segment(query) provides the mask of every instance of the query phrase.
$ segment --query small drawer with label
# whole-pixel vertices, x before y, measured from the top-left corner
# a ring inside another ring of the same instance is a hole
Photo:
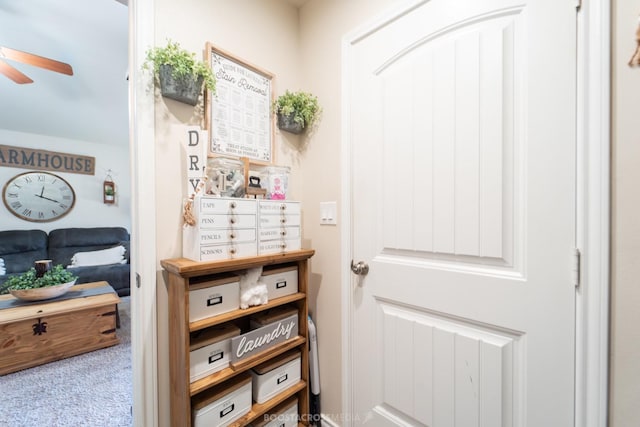
[[[240,328],[228,322],[227,324],[219,325],[191,333],[190,358],[190,381],[193,382],[225,368],[229,366],[231,346],[231,338],[240,335]]]
[[[199,251],[199,257],[198,261],[216,261],[230,259],[253,256],[257,255],[257,248],[255,242],[244,242],[240,243],[232,243],[217,245],[212,245],[200,246]]]
[[[219,229],[201,230],[199,234],[199,240],[201,245],[221,244],[233,242],[254,242],[256,239],[256,228],[241,229],[229,228],[227,229]]]
[[[258,245],[258,255],[265,255],[278,253],[282,253],[301,249],[301,238],[295,239],[285,239],[269,241],[260,242]]]
[[[286,389],[294,385],[300,381],[301,375],[301,355],[298,349],[294,349],[253,368],[251,372],[252,380],[252,392],[253,400],[260,404],[264,403]]]
[[[301,218],[300,215],[294,215],[285,214],[281,215],[260,215],[260,227],[277,227],[296,226],[300,226],[301,222]]]
[[[268,299],[270,300],[299,292],[298,291],[298,270],[296,266],[288,266],[288,267],[269,269],[264,269],[262,274],[261,281],[266,284],[268,293]]]
[[[285,213],[289,214],[300,215],[301,211],[301,202],[290,201],[286,202],[282,201],[278,201],[260,200],[259,203],[259,212],[261,215],[268,214],[278,214]]]
[[[224,383],[212,388],[206,392],[199,395],[195,400],[193,406],[193,423],[194,427],[208,427],[212,426],[221,427],[226,427],[246,414],[251,410],[252,402],[252,377],[247,373],[242,373],[228,382]]]
[[[285,239],[300,238],[300,227],[296,226],[289,226],[285,227],[259,228],[259,241],[280,240]]]
[[[192,322],[234,310],[239,309],[240,300],[239,289],[239,278],[235,275],[201,283],[191,284],[189,292],[189,321]]]
[[[224,198],[205,196],[200,197],[200,213],[205,214],[256,214],[257,211],[256,200],[232,198]]]
[[[249,228],[256,227],[256,215],[252,215],[240,214],[236,215],[226,214],[201,214],[199,218],[199,224],[201,229],[222,228]]]

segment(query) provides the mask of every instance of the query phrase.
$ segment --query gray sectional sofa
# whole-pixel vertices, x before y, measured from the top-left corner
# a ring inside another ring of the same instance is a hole
[[[73,273],[78,277],[77,284],[99,281],[106,281],[115,289],[119,296],[130,296],[130,237],[128,231],[122,227],[93,227],[91,228],[65,228],[53,230],[48,233],[41,230],[22,230],[0,231],[0,259],[4,260],[6,274],[0,276],[0,294],[7,293],[5,283],[9,277],[23,273],[33,266],[36,260],[51,259],[54,265],[61,264],[66,267],[71,265],[74,254],[106,249],[122,246],[125,248],[124,258],[127,262],[104,265],[95,265],[72,267]]]

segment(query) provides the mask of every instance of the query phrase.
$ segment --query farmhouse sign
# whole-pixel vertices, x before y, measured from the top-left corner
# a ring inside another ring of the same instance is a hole
[[[39,170],[53,171],[91,175],[95,174],[95,157],[77,155],[50,151],[3,145],[0,145],[0,167],[9,167]]]
[[[232,348],[231,357],[231,362],[233,363],[258,353],[279,343],[294,337],[298,336],[298,315],[294,314],[284,319],[280,320],[238,336],[232,338],[231,343]]]

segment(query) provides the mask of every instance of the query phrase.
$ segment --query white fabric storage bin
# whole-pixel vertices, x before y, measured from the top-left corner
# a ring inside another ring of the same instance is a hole
[[[279,405],[272,411],[268,414],[264,414],[259,420],[251,424],[252,427],[297,427],[300,417],[298,413],[298,401],[296,397],[293,397]]]
[[[229,366],[231,346],[231,338],[240,335],[240,328],[230,323],[225,324],[212,327],[193,333],[190,348],[190,381],[193,382],[197,380],[219,371]]]
[[[288,305],[283,305],[266,310],[253,315],[250,318],[250,329],[252,330],[272,324],[274,324],[293,315],[297,315],[299,311],[295,308]]]
[[[245,373],[238,376],[228,382],[223,383],[215,387],[208,392],[193,405],[193,423],[194,427],[226,427],[246,414],[251,410],[252,402],[251,397],[252,391],[252,381],[251,376]]]
[[[189,321],[192,322],[238,309],[240,305],[240,301],[239,280],[238,276],[229,276],[227,277],[191,285],[189,291]]]
[[[261,281],[266,284],[268,293],[268,299],[270,300],[299,292],[298,291],[298,270],[296,266],[291,266],[275,269],[265,269],[262,274]]]
[[[281,355],[253,368],[251,372],[252,380],[252,392],[253,400],[260,404],[264,403],[286,389],[298,383],[301,377],[301,353],[297,350],[292,350]]]

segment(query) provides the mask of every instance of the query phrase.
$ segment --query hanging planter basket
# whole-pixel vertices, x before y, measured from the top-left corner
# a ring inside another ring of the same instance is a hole
[[[172,99],[194,106],[197,104],[200,95],[203,87],[204,77],[200,76],[197,79],[191,76],[187,76],[184,78],[175,78],[172,74],[172,66],[162,64],[164,65],[160,65],[158,76],[160,83],[160,87],[162,96]]]
[[[304,130],[303,125],[299,123],[294,120],[294,114],[284,115],[278,112],[277,116],[277,120],[278,128],[285,131],[295,134],[301,134]]]

